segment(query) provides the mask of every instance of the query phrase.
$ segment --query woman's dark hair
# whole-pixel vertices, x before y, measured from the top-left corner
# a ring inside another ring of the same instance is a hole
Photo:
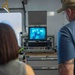
[[[0,65],[1,65],[5,64],[12,60],[16,59],[18,56],[18,52],[19,48],[16,36],[14,31],[11,26],[5,23],[0,23]]]

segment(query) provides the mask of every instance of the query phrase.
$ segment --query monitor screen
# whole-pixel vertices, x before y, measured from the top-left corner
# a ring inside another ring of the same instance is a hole
[[[29,32],[28,36],[29,34],[28,38],[29,36],[29,40],[36,41],[45,41],[47,37],[47,28],[45,27],[29,27],[29,31],[27,32]]]

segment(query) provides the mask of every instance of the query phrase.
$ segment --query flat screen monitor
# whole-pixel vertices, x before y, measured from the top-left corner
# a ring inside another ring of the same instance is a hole
[[[29,40],[34,41],[46,41],[47,39],[47,27],[29,27],[28,34]]]

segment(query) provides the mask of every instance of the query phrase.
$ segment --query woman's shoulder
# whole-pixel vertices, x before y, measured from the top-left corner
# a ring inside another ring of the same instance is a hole
[[[25,68],[26,74],[27,75],[35,75],[35,74],[31,66],[21,61],[17,60],[16,59],[16,63],[18,63],[18,64],[23,66]]]

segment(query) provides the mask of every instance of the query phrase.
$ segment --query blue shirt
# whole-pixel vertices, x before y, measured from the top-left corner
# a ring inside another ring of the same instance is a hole
[[[61,28],[58,34],[58,40],[57,49],[58,51],[57,50],[58,54],[58,63],[61,64],[59,63],[64,63],[64,62],[69,60],[75,58],[75,21],[74,21],[70,22],[70,23],[66,25]]]

